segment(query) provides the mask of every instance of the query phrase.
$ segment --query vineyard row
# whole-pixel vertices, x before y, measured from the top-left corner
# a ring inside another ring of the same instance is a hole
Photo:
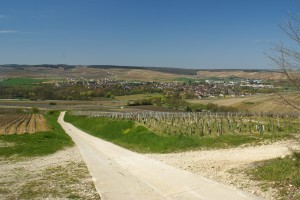
[[[113,113],[89,111],[73,111],[72,114],[77,115],[93,117],[105,117],[113,119],[120,119],[131,120],[143,125],[152,130],[160,134],[194,136],[201,136],[211,134],[261,134],[265,133],[288,132],[294,130],[298,125],[299,120],[298,117],[292,116],[280,116],[248,115],[243,115],[239,113],[192,113],[180,112],[176,113],[156,112],[132,113]]]
[[[29,133],[33,133],[39,131],[43,129],[41,125],[45,120],[41,114],[0,114],[0,134],[16,134]]]

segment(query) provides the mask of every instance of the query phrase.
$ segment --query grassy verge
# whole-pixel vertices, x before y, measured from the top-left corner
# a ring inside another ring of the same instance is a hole
[[[104,139],[131,150],[144,153],[164,153],[197,149],[207,149],[220,148],[235,147],[244,144],[256,144],[268,140],[274,140],[288,136],[285,134],[276,134],[268,135],[264,134],[260,135],[232,135],[230,134],[218,136],[212,136],[194,137],[180,136],[158,135],[143,126],[136,125],[133,121],[123,120],[114,120],[106,118],[93,118],[77,116],[74,116],[67,113],[65,116],[65,121],[69,122],[86,132],[97,137]]]
[[[45,79],[41,79],[25,78],[8,78],[10,79],[6,79],[2,81],[0,81],[1,86],[2,85],[8,86],[27,85],[36,84],[41,83],[46,81]]]
[[[263,181],[262,187],[265,188],[269,188],[269,187],[277,189],[279,191],[279,195],[278,199],[289,199],[293,200],[300,199],[300,169],[299,160],[297,161],[295,156],[291,156],[284,158],[278,158],[262,162],[257,163],[257,167],[247,172],[253,179]]]
[[[7,143],[11,145],[0,145],[0,156],[8,157],[13,155],[17,155],[23,157],[28,157],[48,155],[54,153],[59,150],[63,149],[64,147],[73,146],[74,144],[69,136],[68,136],[57,122],[58,114],[60,113],[56,112],[52,114],[44,115],[48,123],[52,129],[51,131],[34,133],[35,134],[9,135],[0,135],[0,141]]]

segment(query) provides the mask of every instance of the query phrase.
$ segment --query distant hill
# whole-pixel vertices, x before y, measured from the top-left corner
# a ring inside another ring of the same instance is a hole
[[[52,68],[57,68],[55,69],[59,68],[68,69],[74,68],[77,66],[69,65],[61,64],[53,65],[49,64],[35,65],[25,65],[11,64],[7,64],[5,65],[0,65],[0,67],[8,67],[17,69],[22,70],[24,70],[24,68],[35,67]]]
[[[94,68],[111,69],[115,68],[120,69],[141,69],[155,71],[167,73],[185,75],[197,75],[197,69],[186,69],[182,68],[164,67],[153,67],[135,66],[126,66],[108,65],[89,65],[88,68]]]
[[[142,80],[146,81],[159,80],[178,80],[178,78],[208,78],[215,77],[219,78],[226,77],[235,77],[255,79],[281,79],[285,76],[279,71],[274,70],[244,69],[191,69],[168,67],[158,67],[136,66],[101,65],[75,65],[55,64],[27,65],[10,64],[6,65],[0,65],[0,78],[17,77],[49,78],[91,78],[95,79],[104,78],[109,78],[123,80]]]

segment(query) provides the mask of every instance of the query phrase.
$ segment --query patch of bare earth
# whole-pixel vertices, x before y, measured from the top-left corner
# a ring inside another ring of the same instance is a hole
[[[81,157],[79,151],[75,146],[48,156],[22,159],[16,157],[12,158],[0,158],[0,199],[97,199],[101,199],[95,188],[91,177],[84,162]],[[10,145],[8,144],[1,143],[1,145]]]
[[[279,72],[275,72],[263,71],[254,72],[239,70],[235,70],[237,71],[198,71],[197,73],[198,77],[203,78],[220,77],[218,78],[231,77],[236,77],[248,79],[256,79],[269,80],[273,80],[286,79],[286,77],[283,73]]]
[[[16,134],[33,133],[38,132],[49,131],[50,129],[48,124],[46,120],[42,114],[1,114],[0,117],[0,134]]]
[[[286,141],[267,145],[244,147],[234,148],[230,149],[214,150],[192,151],[186,152],[163,154],[147,154],[147,156],[170,165],[180,168],[216,181],[239,188],[246,191],[268,199],[276,199],[278,193],[275,189],[266,188],[262,189],[263,183],[258,181],[251,180],[249,176],[244,172],[253,166],[255,162],[284,156],[291,154],[290,149],[298,144],[293,141]]]

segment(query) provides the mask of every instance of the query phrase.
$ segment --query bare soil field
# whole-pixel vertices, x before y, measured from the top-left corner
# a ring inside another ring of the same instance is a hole
[[[191,76],[186,75],[182,75],[167,73],[154,71],[142,69],[110,69],[111,73],[115,75],[113,76],[121,80],[132,80],[151,81],[167,81],[172,80],[176,78],[185,77],[193,77]]]
[[[219,78],[234,77],[248,79],[256,79],[269,80],[273,80],[286,79],[286,77],[283,73],[279,72],[275,72],[261,71],[257,72],[245,71],[239,70],[241,71],[199,71],[197,72],[197,76],[200,78],[208,78],[215,77]]]
[[[29,109],[33,107],[37,107],[44,112],[51,110],[88,110],[110,112],[108,111],[119,112],[133,112],[152,111],[171,112],[175,112],[176,110],[169,109],[161,107],[149,105],[150,106],[127,106],[128,100],[132,100],[148,98],[150,96],[147,94],[142,94],[140,95],[116,96],[116,100],[100,100],[88,101],[72,100],[74,101],[66,100],[44,100],[31,101],[29,100],[6,100],[0,99],[0,107],[3,109]],[[56,105],[49,105],[50,102],[55,102]],[[161,96],[159,95],[151,95],[151,97]]]
[[[81,157],[77,148],[73,147],[58,152],[49,156],[32,158],[8,158],[0,158],[0,192],[1,196],[0,199],[93,199],[98,200],[100,198],[95,188],[91,177],[84,162]],[[1,146],[13,145],[13,144],[0,141]]]
[[[259,146],[249,146],[229,149],[198,151],[193,151],[177,153],[161,154],[147,154],[147,156],[162,162],[184,170],[187,170],[193,173],[198,174],[207,178],[219,181],[227,185],[231,185],[254,194],[261,196],[267,199],[276,199],[277,193],[276,191],[272,189],[264,190],[261,188],[262,182],[251,180],[244,171],[247,169],[253,167],[256,161],[260,161],[285,156],[291,154],[289,148],[294,147],[299,147],[299,143],[292,141],[282,141],[272,144],[266,144]]]
[[[67,100],[39,100],[35,101],[25,100],[16,100],[4,99],[0,99],[0,106],[2,109],[7,108],[5,109],[12,108],[16,109],[19,108],[26,109],[30,109],[33,107],[37,107],[41,110],[45,111],[46,110],[76,110],[80,109],[89,110],[99,110],[108,111],[112,109],[120,109],[120,107],[126,105],[128,101],[110,100],[97,100],[89,101],[71,100],[73,101]],[[50,102],[55,103],[55,105],[50,105]]]
[[[45,119],[43,115],[41,114],[0,114],[0,134],[15,134],[32,133],[45,131],[49,130],[49,128]]]
[[[202,99],[197,99],[187,100],[188,102],[193,103],[197,103],[204,104],[213,103],[222,106],[231,106],[237,108],[241,111],[260,112],[274,112],[285,113],[294,112],[295,110],[294,108],[288,105],[287,104],[278,94],[257,94],[255,95],[240,97],[216,98]],[[294,93],[284,94],[285,98],[300,102],[299,101],[300,96],[298,94]]]

